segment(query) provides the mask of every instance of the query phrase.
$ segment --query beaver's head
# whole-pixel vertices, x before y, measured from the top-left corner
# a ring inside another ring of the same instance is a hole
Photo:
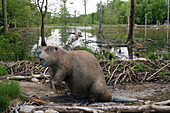
[[[47,67],[53,65],[55,57],[56,57],[56,53],[58,50],[58,48],[57,47],[49,46],[43,46],[39,48],[36,52],[36,57],[38,58],[41,65]]]

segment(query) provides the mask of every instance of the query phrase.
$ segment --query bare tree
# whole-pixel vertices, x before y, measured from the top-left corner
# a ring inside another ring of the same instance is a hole
[[[131,4],[130,17],[130,23],[128,36],[127,40],[127,44],[133,44],[133,36],[134,22],[135,8],[134,0],[131,0]]]
[[[4,29],[4,33],[7,34],[8,32],[7,18],[6,7],[6,0],[2,0],[2,5],[3,15],[3,19]]]
[[[44,19],[46,15],[47,10],[48,0],[42,0],[42,2],[39,0],[37,0],[37,4],[41,14],[42,18],[41,32],[41,38],[42,38],[41,42],[41,46],[46,46],[47,45],[45,41],[44,34]],[[43,9],[43,8],[45,8],[44,12]]]
[[[100,20],[99,29],[99,33],[102,33],[102,1],[100,1]]]

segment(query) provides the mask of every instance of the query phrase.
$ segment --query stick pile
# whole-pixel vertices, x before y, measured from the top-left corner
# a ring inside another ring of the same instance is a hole
[[[101,61],[99,62],[103,70],[107,84],[113,83],[115,86],[117,83],[128,82],[135,82],[152,81],[163,80],[161,81],[167,82],[169,81],[170,71],[170,61],[167,60],[163,61],[158,60],[150,61],[152,60],[140,61],[142,60],[136,61],[129,61],[117,60],[113,60],[111,61],[107,60],[105,61]],[[51,77],[49,76],[51,73],[50,68],[46,68],[41,66],[38,62],[24,61],[18,61],[16,62],[0,62],[2,64],[6,66],[8,68],[6,68],[9,74],[13,76],[28,76],[25,78],[29,78],[31,76],[39,75],[43,75],[47,77]],[[43,76],[38,76],[34,78],[38,78]]]
[[[161,61],[157,60],[153,61],[149,60],[145,61],[137,60],[139,61],[127,61],[119,60],[116,60],[112,61],[108,61],[100,62],[100,64],[103,69],[107,84],[114,83],[115,86],[117,83],[128,82],[136,82],[151,81],[162,80],[168,82],[168,78],[170,75],[170,61]]]

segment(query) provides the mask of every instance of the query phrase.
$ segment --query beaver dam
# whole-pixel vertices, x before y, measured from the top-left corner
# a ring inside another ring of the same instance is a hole
[[[43,113],[47,110],[52,110],[60,112],[95,112],[93,113],[102,112],[162,112],[170,112],[170,88],[169,90],[170,84],[169,85],[170,77],[170,60],[158,60],[130,61],[114,60],[110,61],[108,60],[99,62],[104,72],[105,78],[107,85],[107,87],[112,95],[115,96],[129,98],[135,98],[140,101],[133,103],[116,103],[112,102],[98,103],[94,103],[87,105],[81,105],[77,100],[72,97],[64,94],[69,91],[69,90],[64,82],[57,86],[56,92],[49,87],[49,79],[51,71],[50,68],[41,67],[38,62],[25,61],[9,62],[0,62],[1,64],[5,65],[8,71],[8,75],[2,76],[0,78],[1,80],[5,79],[18,80],[22,88],[23,95],[28,98],[22,102],[20,99],[15,100],[15,104],[10,107],[11,112],[18,111],[23,112],[24,107],[30,107],[31,112],[41,110]]]

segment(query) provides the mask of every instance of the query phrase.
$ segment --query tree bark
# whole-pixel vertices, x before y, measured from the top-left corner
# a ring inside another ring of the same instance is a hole
[[[7,19],[6,6],[6,0],[2,0],[2,5],[3,15],[3,19],[4,29],[4,33],[7,34],[8,32],[8,28]]]
[[[41,46],[46,46],[47,45],[45,41],[44,32],[44,15],[42,15],[42,20],[41,31],[41,35],[42,39],[41,42]]]
[[[100,20],[99,29],[99,33],[102,33],[102,1],[100,1]]]
[[[41,42],[41,46],[46,46],[47,45],[45,41],[44,32],[44,19],[46,15],[47,9],[48,0],[46,0],[45,9],[45,11],[41,10],[43,9],[44,2],[45,0],[42,1],[41,6],[40,7],[40,2],[41,1],[37,0],[38,7],[40,11],[42,18],[41,32],[41,38],[42,38]]]
[[[130,17],[130,23],[128,36],[127,40],[127,44],[133,44],[133,33],[134,25],[134,21],[135,7],[134,0],[131,0],[131,4]]]
[[[84,0],[84,4],[85,12],[85,26],[87,26],[86,19],[86,0]]]

